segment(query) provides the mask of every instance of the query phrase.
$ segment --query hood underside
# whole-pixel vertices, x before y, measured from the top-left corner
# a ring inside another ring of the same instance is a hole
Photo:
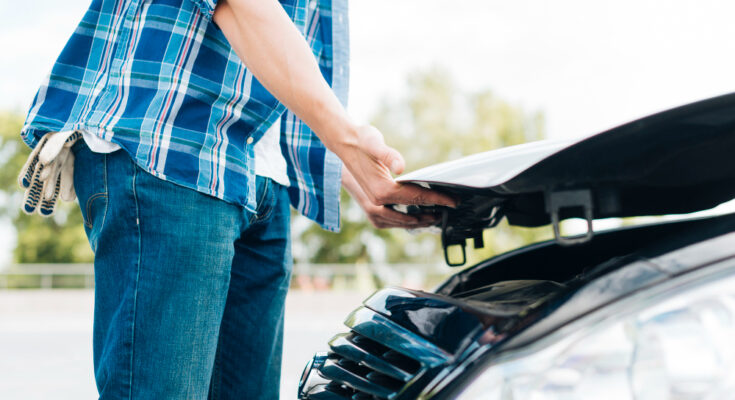
[[[456,209],[443,210],[442,235],[445,247],[464,243],[467,238],[474,238],[476,247],[482,247],[482,229],[494,226],[505,216],[511,225],[528,226],[554,225],[557,240],[562,244],[572,244],[592,238],[591,221],[599,218],[688,213],[711,208],[735,197],[735,94],[728,94],[655,114],[578,141],[542,141],[496,150],[425,168],[402,176],[398,180],[450,193],[460,198],[460,206]],[[580,238],[564,238],[559,234],[558,222],[568,218],[585,218],[588,222],[588,232]],[[409,208],[409,212],[428,211],[419,207]]]

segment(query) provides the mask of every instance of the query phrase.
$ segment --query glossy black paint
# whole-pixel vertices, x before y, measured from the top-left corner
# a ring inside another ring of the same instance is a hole
[[[525,328],[510,334],[506,340],[491,347],[478,348],[476,353],[451,367],[457,378],[441,382],[433,382],[436,387],[425,389],[424,398],[440,399],[449,398],[481,371],[498,355],[520,349],[553,331],[582,317],[637,292],[685,275],[735,258],[735,214],[692,221],[687,221],[664,225],[679,233],[672,235],[663,235],[632,254],[612,259],[593,268],[575,284],[571,282],[568,292],[545,305],[536,315],[531,316]]]
[[[433,367],[446,361],[450,356],[447,352],[440,348],[430,339],[424,338],[408,330],[397,321],[367,308],[361,307],[354,311],[345,321],[345,325],[353,331],[376,342],[386,345],[391,349],[415,360],[424,366]]]
[[[377,292],[365,301],[365,306],[391,319],[390,320],[429,341],[451,355],[461,350],[462,344],[456,338],[471,336],[473,332],[477,333],[481,329],[486,318],[483,311],[461,303],[449,298],[433,295],[429,293],[395,288],[389,288]]]
[[[584,315],[642,289],[735,255],[735,215],[720,216],[623,229],[602,234],[586,248],[576,248],[579,257],[574,257],[575,248],[563,248],[552,242],[531,247],[476,266],[454,276],[435,293],[393,288],[381,290],[369,298],[345,321],[352,333],[338,334],[330,343],[334,360],[314,369],[310,380],[324,385],[337,381],[364,394],[384,399],[447,398],[470,379],[473,371],[480,371],[486,363],[498,354],[520,348]],[[342,397],[333,397],[333,392],[307,398],[353,398],[356,394],[347,390]],[[373,351],[355,341],[354,335],[363,336],[373,343]],[[391,350],[405,357],[400,366],[385,355]],[[391,379],[374,380],[367,376],[372,371]],[[406,368],[406,358],[416,362],[414,368]],[[546,262],[536,268],[529,267],[529,262]],[[534,277],[546,279],[555,276],[558,281],[528,279]],[[312,392],[318,391],[317,385],[306,386]]]
[[[350,332],[338,334],[330,342],[330,353],[316,356],[305,370],[299,390],[299,399],[397,400],[418,398],[435,400],[452,398],[499,355],[519,350],[551,332],[637,292],[670,282],[735,259],[735,214],[620,229],[594,235],[594,240],[567,248],[561,240],[539,243],[493,258],[455,274],[433,293],[394,288],[379,290],[345,320]],[[432,179],[422,179],[421,173],[410,175],[408,181],[452,192],[463,199],[455,210],[438,210],[444,213],[443,240],[447,245],[462,243],[506,216],[511,224],[534,226],[550,222],[549,201],[556,194],[589,196],[584,208],[557,210],[557,218],[579,217],[581,212],[591,218],[693,212],[735,198],[735,93],[685,106],[648,117],[572,144],[558,145],[536,145],[501,153],[505,156],[527,152],[516,160],[514,173],[485,177],[489,185],[469,185],[460,168],[449,169],[448,179],[441,164],[430,169]],[[469,160],[487,166],[497,162],[476,157]],[[477,173],[480,181],[484,170],[472,167],[465,173]]]
[[[393,364],[353,343],[351,339],[351,334],[347,333],[343,333],[337,335],[330,340],[329,345],[334,352],[344,357],[364,365],[386,375],[402,382],[409,382],[414,375],[400,367]]]
[[[410,398],[443,368],[466,356],[467,351],[476,347],[478,343],[491,346],[505,337],[499,332],[509,330],[522,314],[527,314],[537,303],[539,293],[532,288],[542,286],[535,283],[528,285],[512,284],[484,290],[482,296],[474,293],[475,300],[460,301],[449,297],[407,289],[389,288],[377,292],[365,301],[363,306],[351,313],[345,322],[351,333],[337,334],[330,342],[331,353],[327,359],[315,358],[305,372],[301,392],[313,399],[332,398],[342,390],[347,399],[359,394],[381,399]],[[494,308],[484,306],[494,300],[505,305]],[[552,284],[557,293],[563,287]],[[328,386],[331,381],[340,383]]]

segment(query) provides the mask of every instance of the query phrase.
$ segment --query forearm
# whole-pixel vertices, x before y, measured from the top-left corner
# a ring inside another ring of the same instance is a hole
[[[296,28],[277,0],[220,0],[214,14],[214,18],[235,51],[254,75],[268,90],[311,128],[329,149],[340,155],[346,147],[356,146],[357,142],[356,128],[349,118],[345,110],[321,75],[317,62],[304,38]]]
[[[222,30],[234,50],[257,79],[279,100],[311,128],[328,149],[334,152],[344,163],[356,183],[354,187],[359,189],[360,196],[374,205],[393,204],[436,204],[455,205],[453,198],[412,185],[403,185],[395,182],[390,173],[401,173],[404,167],[404,160],[396,150],[385,145],[382,134],[372,126],[357,127],[349,118],[346,111],[324,79],[311,49],[279,3],[275,0],[219,0],[213,19]]]

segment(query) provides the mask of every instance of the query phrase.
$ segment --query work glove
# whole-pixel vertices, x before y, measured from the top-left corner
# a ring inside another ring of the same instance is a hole
[[[73,181],[73,175],[75,157],[71,151],[72,145],[83,136],[80,131],[66,131],[64,132],[51,132],[44,135],[31,153],[21,171],[18,179],[21,187],[26,189],[22,208],[25,213],[32,214],[37,210],[40,215],[49,216],[53,214],[59,195],[65,201],[74,201],[76,197]]]

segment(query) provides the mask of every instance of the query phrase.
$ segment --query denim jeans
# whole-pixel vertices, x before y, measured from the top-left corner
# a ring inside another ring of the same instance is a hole
[[[74,179],[88,240],[95,254],[94,369],[100,399],[277,399],[279,393],[284,307],[291,271],[288,195],[285,188],[267,178],[257,178],[258,211],[252,214],[243,208],[157,178],[138,167],[124,151],[102,154],[91,152],[82,140],[72,147],[76,157]]]

